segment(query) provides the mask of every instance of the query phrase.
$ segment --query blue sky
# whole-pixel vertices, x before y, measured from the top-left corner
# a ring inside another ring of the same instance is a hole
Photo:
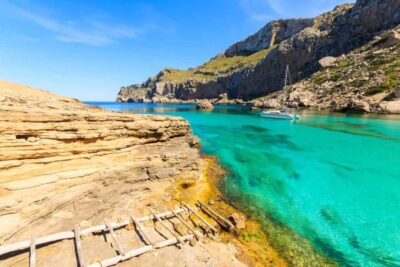
[[[199,65],[225,49],[231,44],[255,32],[269,21],[278,18],[311,17],[331,9],[338,4],[351,1],[337,0],[155,0],[34,0],[0,0],[0,80],[7,80],[45,89],[82,100],[114,100],[120,86],[142,82],[165,67],[186,68]]]

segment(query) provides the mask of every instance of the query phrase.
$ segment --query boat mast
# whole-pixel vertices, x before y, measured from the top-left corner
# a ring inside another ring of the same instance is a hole
[[[285,77],[284,84],[284,88],[288,85],[290,84],[290,78],[289,65],[287,65],[286,68]],[[288,84],[288,80],[289,78],[289,82]]]

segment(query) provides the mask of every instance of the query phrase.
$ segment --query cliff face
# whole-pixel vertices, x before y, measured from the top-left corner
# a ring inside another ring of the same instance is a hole
[[[192,134],[188,122],[179,118],[159,116],[151,116],[112,112],[83,104],[76,100],[4,81],[0,81],[0,236],[0,243],[28,238],[35,228],[38,235],[72,228],[73,224],[88,220],[92,222],[101,221],[106,215],[111,216],[121,213],[125,214],[137,204],[132,196],[135,192],[135,185],[149,179],[153,180],[171,177],[190,177],[195,178],[199,176],[199,153],[196,147],[197,139]]]
[[[314,20],[310,19],[292,19],[286,20],[272,21],[255,34],[233,45],[224,52],[204,64],[193,69],[187,70],[166,69],[141,84],[122,87],[117,97],[117,101],[124,102],[167,102],[169,98],[174,101],[181,100],[203,99],[218,98],[222,94],[229,94],[230,99],[238,96],[233,88],[236,88],[236,83],[240,81],[244,75],[250,72],[280,42],[294,35],[304,29],[311,26]],[[239,77],[238,81],[235,77]]]
[[[291,37],[304,29],[313,26],[313,19],[290,19],[288,20],[283,20],[273,21],[269,23],[261,29],[256,33],[250,36],[244,40],[234,44],[230,47],[224,52],[225,56],[230,57],[241,55],[249,55],[258,51],[272,47],[276,44],[281,42]]]
[[[348,54],[337,57],[323,57],[319,62],[322,69],[305,79],[293,85],[287,87],[283,90],[251,102],[255,107],[275,108],[283,106],[298,108],[309,108],[343,112],[349,111],[354,112],[395,113],[400,113],[400,26],[374,37],[373,40]]]
[[[289,65],[292,82],[296,82],[308,77],[321,69],[319,60],[328,56],[338,57],[343,54],[347,54],[369,42],[383,31],[393,28],[400,23],[400,2],[396,0],[358,0],[355,5],[346,4],[337,7],[332,11],[321,15],[311,20],[285,20],[273,22],[267,25],[257,33],[242,41],[235,44],[223,53],[204,65],[213,64],[214,60],[252,57],[255,53],[266,52],[252,64],[242,64],[241,68],[232,64],[233,68],[226,72],[215,71],[211,73],[202,73],[205,77],[186,75],[182,80],[167,77],[165,71],[141,85],[123,87],[116,101],[158,101],[161,96],[172,99],[219,98],[221,94],[227,94],[229,98],[238,98],[249,100],[282,89],[286,65]],[[146,91],[146,98],[135,98],[135,93],[139,88]]]

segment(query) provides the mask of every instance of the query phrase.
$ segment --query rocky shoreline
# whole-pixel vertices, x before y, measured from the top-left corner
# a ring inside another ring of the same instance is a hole
[[[287,266],[300,259],[299,255],[322,262],[331,264],[330,260],[323,257],[311,249],[292,258],[284,246],[272,245],[262,225],[231,205],[222,195],[219,186],[225,174],[215,158],[200,156],[198,138],[192,135],[189,124],[182,119],[173,117],[139,115],[111,112],[83,104],[76,100],[59,96],[45,91],[8,82],[0,81],[1,92],[0,107],[2,137],[0,141],[0,230],[0,244],[6,244],[30,238],[31,234],[42,236],[72,228],[76,223],[84,228],[99,224],[106,218],[112,221],[121,221],[128,214],[145,215],[149,206],[157,210],[172,208],[183,201],[194,205],[196,200],[201,200],[231,220],[238,230],[233,232],[221,232],[219,236],[202,239],[196,247],[185,245],[177,255],[177,247],[169,247],[154,254],[146,254],[121,264],[120,266],[172,263],[179,267],[194,263],[199,266],[218,265],[247,266]],[[54,264],[67,267],[74,256],[65,241],[39,249],[39,263]],[[25,266],[28,258],[23,254],[10,258],[0,258],[0,266]],[[96,251],[90,251],[86,257],[93,256]],[[105,250],[104,255],[113,253]],[[98,246],[98,251],[105,249]]]
[[[8,82],[1,81],[0,118],[2,135],[0,141],[0,244],[8,244],[22,240],[29,240],[32,234],[40,236],[71,229],[77,224],[84,228],[99,224],[106,218],[112,221],[120,221],[129,214],[145,215],[149,206],[157,210],[163,210],[174,206],[184,199],[192,204],[194,199],[215,199],[216,185],[207,180],[210,175],[209,161],[200,158],[198,139],[193,136],[187,121],[173,117],[138,115],[106,111],[100,108],[85,105],[76,100],[60,96],[41,90]],[[154,254],[146,254],[121,264],[128,266],[133,263],[141,265],[174,263],[176,267],[190,264],[202,265],[256,266],[260,256],[277,266],[286,266],[272,247],[267,256],[247,249],[245,245],[237,241],[233,235],[222,235],[216,238],[200,241],[196,247],[184,246],[177,255],[177,247],[169,247]],[[66,241],[38,249],[38,264],[69,266],[75,258]],[[28,259],[23,253],[14,257],[0,257],[0,266],[26,266]],[[188,182],[207,186],[187,199],[183,196]],[[101,250],[105,256],[111,253],[100,246],[94,251],[86,251],[88,258]],[[250,229],[252,224],[249,220],[246,228]]]

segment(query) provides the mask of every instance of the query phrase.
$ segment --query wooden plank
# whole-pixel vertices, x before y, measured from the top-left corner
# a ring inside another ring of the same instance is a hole
[[[66,239],[70,239],[74,238],[74,232],[72,231],[65,231],[67,232],[62,232],[36,239],[36,246],[43,244],[51,243],[54,242]],[[0,248],[0,256],[6,254],[13,252],[16,252],[21,250],[25,250],[30,248],[30,240],[26,240],[11,244],[2,246]]]
[[[176,244],[179,242],[176,238],[173,238],[166,240],[156,243],[155,246],[149,246],[151,245],[141,247],[130,251],[126,252],[125,256],[121,256],[121,255],[111,258],[107,259],[89,265],[86,267],[105,267],[112,266],[118,264],[118,263],[132,258],[143,254],[150,251],[154,250],[155,248],[160,249],[164,247]],[[191,235],[187,235],[180,237],[184,241],[189,240],[193,238],[193,235],[189,234]]]
[[[197,202],[202,206],[204,207],[211,213],[216,217],[222,221],[227,225],[229,229],[234,228],[233,224],[229,221],[220,215],[208,206],[200,201],[198,200]]]
[[[75,239],[75,244],[77,256],[78,262],[78,267],[83,267],[84,265],[84,264],[81,251],[81,244],[80,233],[80,229],[79,225],[76,224],[74,227]]]
[[[133,222],[136,229],[140,234],[146,243],[152,246],[154,246],[154,245],[150,238],[149,238],[140,224],[137,219],[132,216],[130,216],[130,217]]]
[[[209,223],[196,212],[192,207],[185,203],[182,204],[190,211],[194,214],[213,232],[213,234],[216,234],[218,231]]]
[[[68,239],[74,239],[75,235],[74,231],[65,231],[38,238],[35,241],[36,246],[52,243],[63,240]],[[29,249],[31,242],[30,240],[22,241],[6,245],[0,246],[0,256],[13,252]],[[104,225],[99,225],[91,227],[81,230],[80,235],[85,235],[91,233],[100,232],[105,230],[108,228]],[[120,223],[109,223],[114,229],[123,227],[131,223],[131,219],[125,220]],[[151,216],[145,216],[136,218],[137,222],[142,222],[154,219],[154,216],[150,215]],[[167,217],[174,214],[170,211],[165,212],[157,214],[160,218]],[[186,212],[186,209],[180,208],[175,210],[176,213]]]
[[[104,222],[114,242],[117,248],[119,255],[125,256],[123,255],[125,254],[118,242],[113,228],[112,229],[111,225],[107,223],[106,219],[104,219]]]
[[[95,226],[82,230],[80,235],[84,235],[89,233],[100,232],[104,231],[107,227],[104,225],[97,225],[99,226]],[[123,227],[131,223],[130,219],[123,221],[119,223],[110,223],[110,224],[114,229]],[[154,215],[149,215],[151,216],[146,216],[135,218],[139,222],[143,222],[148,221],[154,219]],[[159,213],[158,216],[162,218],[164,217],[173,216],[172,212],[168,211],[167,212]],[[187,210],[179,208],[179,209],[174,210],[178,213],[184,212]]]
[[[29,267],[35,267],[36,263],[36,249],[35,240],[35,236],[33,233],[31,237],[30,248],[29,265]]]
[[[198,233],[188,225],[180,215],[175,212],[176,211],[171,210],[171,212],[173,212],[176,218],[178,218],[179,221],[192,233],[193,233],[193,234],[197,240],[200,240],[201,237],[199,233]]]
[[[149,209],[150,213],[154,216],[157,221],[160,222],[161,225],[174,237],[179,241],[179,243],[183,244],[183,240],[182,242],[181,239],[177,236],[179,235],[177,235],[169,228],[168,227],[162,220],[159,216],[154,213],[150,207]]]

